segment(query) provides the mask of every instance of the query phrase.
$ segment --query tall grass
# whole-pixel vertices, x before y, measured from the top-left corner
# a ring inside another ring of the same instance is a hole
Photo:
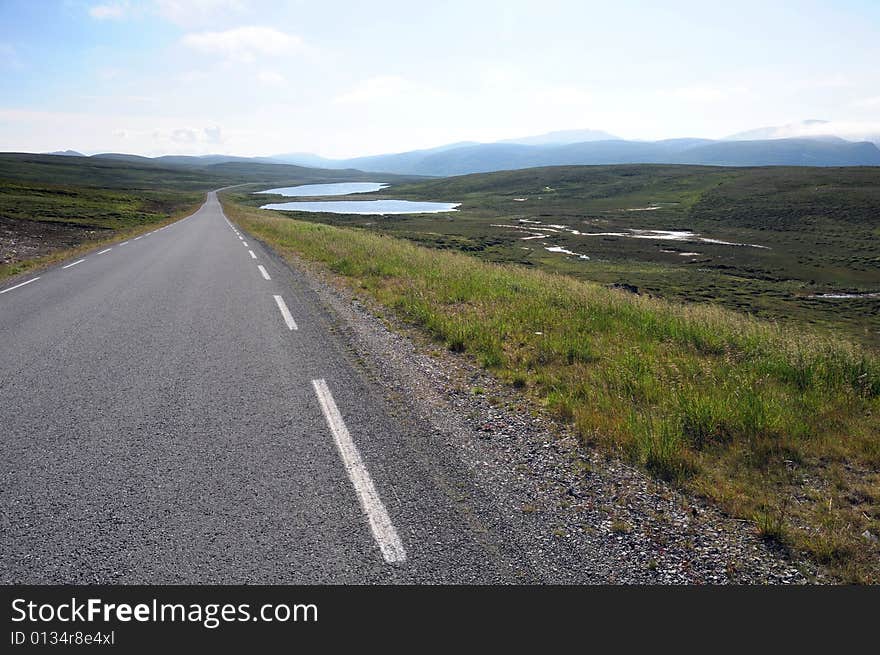
[[[642,465],[654,475],[703,493],[734,514],[751,520],[767,516],[765,507],[785,507],[785,517],[774,515],[773,529],[759,524],[762,534],[789,535],[790,545],[817,557],[831,545],[852,555],[831,565],[846,580],[880,582],[880,552],[861,532],[880,534],[880,360],[875,353],[804,330],[796,332],[709,305],[685,305],[630,294],[569,278],[517,267],[486,263],[462,254],[428,249],[404,241],[361,231],[299,221],[266,212],[227,204],[227,212],[246,229],[285,253],[320,262],[455,352],[467,353],[497,376],[530,393],[561,418],[572,422],[585,442],[608,448]],[[845,530],[826,531],[829,497],[836,525],[848,525]],[[856,488],[869,500],[856,506],[844,500]]]

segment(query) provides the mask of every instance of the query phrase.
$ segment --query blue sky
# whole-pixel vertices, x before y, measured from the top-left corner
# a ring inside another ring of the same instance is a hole
[[[463,140],[489,141],[562,129],[591,128],[638,140],[693,136],[717,138],[743,130],[816,118],[831,120],[834,132],[854,139],[880,130],[880,2],[874,0],[727,2],[598,2],[518,1],[382,2],[219,0],[0,0],[0,150],[43,151],[70,148],[85,152],[120,151],[151,155],[174,153],[262,155],[306,151],[337,157],[403,150]]]

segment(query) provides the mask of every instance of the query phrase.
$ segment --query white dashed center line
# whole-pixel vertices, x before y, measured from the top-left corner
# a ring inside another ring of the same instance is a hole
[[[130,242],[128,241],[124,241],[126,242],[123,242],[119,244],[121,246],[126,245]]]
[[[81,259],[64,266],[61,268],[65,269],[69,268],[85,261],[85,259]]]
[[[387,563],[398,563],[406,560],[406,553],[403,545],[379,496],[371,477],[347,428],[324,379],[312,380],[314,389],[342,460],[366,516],[375,540]]]
[[[246,241],[243,241],[244,248],[245,247],[249,247]]]
[[[41,278],[39,276],[8,288],[3,290],[0,290],[0,294],[3,294],[31,283]]]
[[[257,257],[252,250],[249,250],[249,253],[252,259],[257,259]]]
[[[112,248],[108,248],[106,249],[101,251],[97,253],[99,255],[104,254],[112,250]]]
[[[286,304],[281,295],[275,295],[273,296],[280,311],[290,331],[291,330],[297,330],[298,328]]]
[[[138,236],[133,239],[134,241],[138,240],[142,238],[142,236]]]
[[[270,276],[266,270],[262,265],[258,265],[258,269],[259,269],[262,275],[265,280],[271,280]]]

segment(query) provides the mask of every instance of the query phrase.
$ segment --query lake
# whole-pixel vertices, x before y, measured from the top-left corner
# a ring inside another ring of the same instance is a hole
[[[423,202],[400,200],[354,200],[352,201],[298,201],[266,204],[260,207],[262,209],[343,214],[377,215],[395,214],[436,213],[456,211],[460,203]],[[313,184],[271,189],[257,193],[281,195],[291,197],[337,196],[378,191],[388,187],[387,183],[369,182],[347,182],[345,183]]]
[[[453,212],[461,203],[425,202],[398,200],[364,200],[360,201],[302,201],[266,204],[260,207],[262,209],[343,214],[375,215]]]
[[[390,186],[386,183],[368,182],[348,182],[344,183],[312,184],[271,189],[256,193],[281,195],[288,197],[301,197],[334,196],[378,191]]]

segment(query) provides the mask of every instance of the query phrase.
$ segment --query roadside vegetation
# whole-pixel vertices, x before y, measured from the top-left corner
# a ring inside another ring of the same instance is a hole
[[[28,184],[0,181],[0,279],[39,268],[89,250],[108,242],[134,236],[191,213],[204,201],[204,193],[192,191],[159,191],[151,190],[121,191],[41,184]]]
[[[224,197],[227,216],[283,254],[316,262],[452,351],[462,353],[545,406],[560,419],[572,423],[584,444],[606,449],[640,465],[659,478],[711,499],[732,515],[749,521],[767,539],[805,555],[845,582],[880,583],[880,359],[874,351],[805,327],[781,326],[708,304],[685,304],[618,291],[596,283],[516,265],[492,263],[455,252],[422,247],[411,242],[368,231],[303,221],[234,203]]]
[[[20,153],[0,153],[0,280],[74,256],[110,241],[137,235],[192,212],[203,202],[206,191],[255,179],[262,183],[299,184],[315,180],[328,181],[364,179],[367,175],[357,171],[326,171],[295,166],[241,162],[198,165],[173,165],[144,158],[127,156],[105,157],[58,156]]]
[[[519,264],[607,284],[629,284],[650,295],[691,302],[709,302],[764,318],[798,324],[809,323],[830,333],[839,332],[873,347],[880,347],[880,296],[869,295],[880,290],[880,168],[862,167],[838,168],[732,168],[661,165],[622,165],[618,166],[567,166],[478,174],[400,184],[376,174],[372,180],[392,183],[383,191],[355,196],[359,199],[390,198],[462,202],[458,212],[388,217],[298,213],[296,219],[363,228],[436,248],[462,251],[488,261]],[[761,246],[737,246],[714,242],[629,238],[629,230],[688,230],[710,239]],[[239,193],[235,200],[253,206],[278,199]],[[588,260],[567,254],[565,250],[589,256]],[[822,297],[843,292],[854,297]]]

